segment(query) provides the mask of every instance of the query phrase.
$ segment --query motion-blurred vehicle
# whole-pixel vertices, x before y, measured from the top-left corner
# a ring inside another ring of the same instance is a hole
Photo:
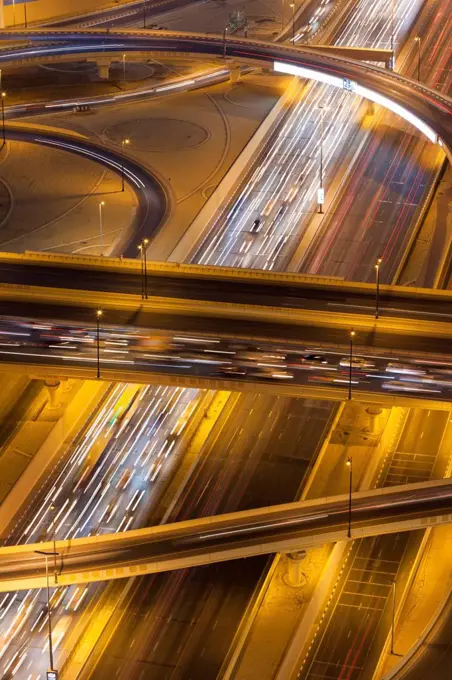
[[[375,367],[375,363],[365,358],[361,357],[353,357],[350,362],[350,357],[345,357],[340,360],[340,366],[345,367],[350,367],[350,363],[352,368],[361,369],[367,369]]]
[[[265,223],[263,219],[259,218],[254,220],[253,224],[250,231],[252,234],[256,234],[260,232]]]
[[[246,371],[245,367],[236,365],[231,365],[229,366],[225,366],[220,368],[220,373],[226,377],[237,378],[241,378],[246,375]]]
[[[411,365],[406,363],[392,362],[387,364],[386,369],[387,372],[394,373],[412,375],[425,375],[426,371],[420,368]]]
[[[382,382],[382,388],[387,390],[394,391],[399,391],[421,393],[441,393],[441,389],[429,388],[422,385],[422,384],[400,380],[395,380],[388,382]]]

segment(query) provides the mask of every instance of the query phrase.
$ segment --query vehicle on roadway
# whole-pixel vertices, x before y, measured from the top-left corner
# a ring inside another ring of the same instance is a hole
[[[349,357],[344,357],[339,362],[341,367],[350,367],[358,369],[366,369],[375,368],[375,363],[366,358],[360,357],[352,357],[352,359]]]
[[[265,222],[262,218],[258,218],[254,220],[254,221],[250,231],[253,235],[259,233],[263,226],[264,226]]]

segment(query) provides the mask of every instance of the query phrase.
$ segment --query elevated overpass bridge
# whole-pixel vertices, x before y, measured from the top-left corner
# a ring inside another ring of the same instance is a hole
[[[0,41],[29,41],[31,45],[0,52],[0,63],[4,65],[31,59],[44,59],[50,56],[96,54],[100,51],[105,55],[127,52],[162,52],[229,57],[240,62],[271,66],[274,70],[325,83],[357,94],[390,109],[416,127],[434,143],[440,143],[452,161],[452,103],[449,98],[422,84],[379,67],[310,47],[291,46],[230,36],[225,40],[221,35],[193,34],[180,32],[116,29],[112,30],[84,29],[5,29],[0,31]]]
[[[148,300],[142,298],[143,275],[140,262],[134,260],[32,253],[24,255],[0,254],[0,307],[2,339],[0,361],[4,370],[26,371],[34,376],[93,377],[96,367],[96,310],[102,310],[99,341],[102,377],[113,380],[237,390],[269,391],[288,395],[342,400],[350,383],[350,331],[354,330],[351,384],[355,397],[377,403],[411,403],[423,397],[443,406],[452,396],[451,291],[380,286],[380,317],[375,319],[375,286],[293,274],[163,263],[148,263]],[[109,345],[119,333],[127,344],[122,356],[113,354]]]
[[[293,552],[310,546],[343,540],[347,537],[349,514],[349,496],[332,497],[239,512],[119,533],[62,541],[14,546],[0,547],[0,591],[4,592],[45,587],[45,558],[34,551],[57,552],[58,586],[109,580],[210,564],[217,562],[279,552]],[[352,497],[352,539],[421,529],[452,521],[452,498],[451,479],[354,493]]]

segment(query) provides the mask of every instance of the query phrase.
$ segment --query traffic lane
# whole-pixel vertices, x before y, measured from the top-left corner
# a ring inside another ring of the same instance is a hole
[[[121,619],[114,617],[99,643],[104,648],[97,664],[90,665],[90,672],[99,678],[111,680],[112,674],[119,680],[145,677],[150,680],[169,680],[177,672],[188,676],[186,669],[190,669],[193,677],[215,677],[243,612],[244,606],[251,596],[260,572],[266,563],[266,558],[252,558],[234,563],[226,563],[166,574],[158,574],[137,580],[137,586]],[[197,676],[192,663],[201,664],[209,671],[205,674]]]
[[[317,636],[317,643],[303,663],[302,677],[308,679],[321,669],[331,678],[340,678],[347,672],[353,680],[372,674],[387,635],[388,612],[392,595],[392,581],[397,580],[397,587],[403,590],[405,581],[410,571],[422,537],[423,531],[417,531],[365,539],[354,542],[341,577],[340,587],[335,590],[324,625],[324,632]],[[380,475],[380,484],[384,487],[413,482],[426,481],[430,479],[440,443],[449,417],[447,413],[441,418],[431,417],[432,412],[427,409],[411,409],[403,429],[402,436],[396,450],[384,462]],[[432,436],[431,448],[424,449],[423,433]],[[428,456],[418,451],[429,450],[432,455]]]
[[[245,523],[237,528],[234,519],[225,520],[221,526],[210,531],[165,527],[160,533],[164,535],[153,538],[127,537],[127,531],[118,543],[112,544],[101,540],[89,548],[72,543],[71,547],[58,551],[58,541],[56,546],[59,557],[58,573],[75,570],[79,573],[105,567],[117,567],[125,564],[138,564],[143,560],[160,561],[218,553],[226,549],[255,546],[264,541],[314,537],[320,531],[337,532],[348,529],[348,499],[327,506],[323,505],[311,507],[309,511],[285,513],[280,511],[264,522]],[[352,508],[352,525],[357,529],[380,524],[388,524],[404,520],[413,520],[450,512],[452,508],[452,496],[444,486],[426,490],[405,490],[377,499],[355,499]],[[21,551],[19,555],[8,556],[4,549],[0,549],[0,578],[11,581],[27,577],[45,576],[45,559],[31,551]]]
[[[186,76],[165,81],[165,85],[155,85],[151,87],[142,88],[126,92],[88,97],[84,96],[62,100],[57,100],[50,102],[36,102],[28,104],[21,104],[10,106],[5,109],[5,118],[8,120],[45,114],[73,110],[74,106],[86,105],[90,107],[95,106],[96,108],[120,104],[124,102],[128,104],[160,97],[168,90],[168,94],[196,89],[200,87],[205,87],[229,80],[230,72],[228,68],[218,68],[214,70],[210,69],[197,77]]]
[[[258,389],[259,384],[278,384],[325,386],[343,390],[364,389],[369,392],[406,393],[437,399],[439,394],[446,400],[452,390],[452,381],[448,376],[451,372],[442,355],[437,362],[405,355],[389,351],[386,359],[383,349],[375,356],[368,347],[363,352],[355,345],[350,372],[349,348],[330,349],[324,346],[314,348],[300,344],[295,347],[285,344],[274,347],[266,339],[265,344],[250,345],[249,341],[240,344],[237,339],[229,344],[224,340],[195,337],[196,348],[178,349],[181,341],[190,343],[191,337],[178,336],[166,338],[157,332],[147,340],[166,341],[169,348],[160,349],[141,343],[141,336],[132,336],[132,341],[124,340],[125,344],[117,343],[122,334],[102,328],[99,346],[99,367],[104,377],[109,375],[108,370],[123,371],[126,376],[136,375],[138,380],[143,380],[143,374],[149,374],[163,383],[167,377],[187,377],[210,380],[221,380],[237,389],[238,383],[252,383]],[[0,361],[54,367],[79,368],[85,371],[97,365],[96,341],[86,329],[81,329],[87,338],[79,338],[80,329],[66,327],[60,342],[33,338],[30,333],[3,333],[13,338],[1,344]],[[16,335],[27,335],[27,340],[17,340]],[[229,349],[216,351],[215,344]],[[172,340],[176,341],[176,347],[172,350]],[[77,345],[70,345],[71,337]],[[115,345],[115,349],[109,349],[108,345]]]
[[[402,558],[405,550],[405,539],[409,537],[409,533],[378,537],[355,541],[333,597],[325,622],[326,629],[312,657],[303,665],[300,677],[304,680],[312,680],[322,674],[329,678],[339,679],[345,677],[351,680],[357,680],[362,677],[362,671],[369,653],[373,637],[381,619],[387,600],[391,593],[392,581],[396,578],[399,562]]]
[[[404,250],[404,242],[409,240],[411,221],[417,214],[434,176],[442,162],[442,154],[434,147],[413,134],[409,126],[404,130],[394,126],[394,115],[386,113],[367,142],[356,167],[348,182],[340,204],[325,227],[322,241],[317,247],[314,260],[311,255],[312,272],[322,270],[342,275],[347,279],[368,281],[375,279],[374,264],[379,255],[383,260],[380,276],[382,282],[392,281]],[[429,66],[422,74],[422,81],[438,89],[438,72],[447,74],[439,89],[447,93],[451,77],[446,65],[449,51],[447,43],[448,33],[444,28],[447,23],[447,3],[436,2],[417,34],[422,36],[423,62]],[[417,53],[414,43],[399,66],[404,74],[417,78]],[[308,261],[306,270],[310,271]]]
[[[439,394],[446,400],[452,390],[451,372],[443,355],[438,362],[419,358],[417,354],[408,355],[387,350],[387,359],[380,348],[379,354],[373,354],[370,348],[354,347],[350,372],[349,347],[331,349],[326,345],[314,347],[299,342],[296,347],[286,344],[272,345],[268,339],[258,344],[233,340],[194,337],[195,347],[190,347],[190,336],[164,336],[157,330],[147,340],[166,343],[169,347],[160,349],[146,344],[146,337],[123,332],[125,338],[133,338],[119,342],[120,333],[102,328],[99,346],[99,367],[104,377],[108,377],[111,369],[113,378],[121,371],[121,375],[143,381],[146,374],[164,383],[167,378],[189,377],[201,380],[219,380],[237,389],[240,383],[252,383],[258,392],[259,384],[284,384],[302,386],[334,387],[339,390],[360,389],[376,393],[406,393],[437,399]],[[64,334],[59,341],[36,339],[29,333],[2,332],[13,337],[7,342],[3,342],[0,351],[0,362],[28,365],[53,367],[60,371],[62,367],[83,369],[83,376],[95,369],[97,362],[95,335],[81,328],[86,337],[79,338],[80,329],[71,326],[57,331]],[[183,341],[188,342],[184,349],[180,348]],[[28,336],[18,340],[15,335]],[[69,344],[72,337],[75,344]],[[217,344],[224,349],[216,349]]]
[[[180,521],[254,507],[248,503],[243,507],[243,495],[254,480],[250,467],[259,475],[263,457],[267,449],[267,443],[282,415],[283,404],[292,403],[296,400],[282,399],[273,396],[249,394],[241,396],[223,428],[219,439],[215,441],[198,463],[187,486],[175,506],[168,521]],[[271,504],[269,498],[261,502],[256,497],[257,507]],[[282,502],[275,493],[275,504]],[[288,495],[287,500],[291,500],[294,496]]]
[[[255,586],[267,566],[268,557],[243,560],[144,578],[140,581],[144,593],[153,583],[147,604],[143,605],[138,594],[131,612],[117,626],[95,670],[96,676],[107,677],[113,666],[121,678],[138,677],[144,663],[148,677],[165,678],[177,665],[178,672],[191,673],[193,677],[215,677],[222,663]],[[221,432],[221,436],[205,450],[190,483],[171,514],[170,521],[202,514],[238,510],[289,501],[295,497],[331,416],[331,406],[320,402],[268,397],[264,395],[244,395],[237,403]],[[149,615],[140,616],[140,604],[144,606]],[[266,427],[266,421],[274,421],[275,427]],[[287,436],[279,437],[282,430]]]
[[[298,343],[297,352],[301,343],[308,343],[308,347],[318,346],[343,357],[349,355],[349,328],[316,326],[305,324],[276,323],[252,319],[235,319],[197,316],[156,312],[145,308],[142,304],[137,304],[136,310],[108,309],[103,315],[101,328],[102,332],[114,332],[115,327],[119,330],[129,329],[138,330],[170,331],[179,334],[194,333],[198,337],[252,340],[256,340],[269,345],[274,341],[289,349],[289,342]],[[386,349],[389,353],[385,360],[390,361],[398,360],[391,352],[399,352],[408,359],[418,353],[425,353],[431,355],[432,362],[436,356],[446,363],[452,351],[452,345],[448,337],[432,337],[413,334],[408,322],[406,332],[397,331],[393,332],[380,330],[376,320],[374,329],[366,330],[361,328],[356,331],[354,346],[356,354],[380,352],[383,358]],[[29,319],[45,321],[53,325],[64,325],[69,329],[79,324],[89,328],[95,327],[95,312],[87,307],[65,306],[63,299],[61,304],[46,304],[30,302],[0,302],[0,316],[7,317],[12,320]]]
[[[437,461],[441,443],[450,417],[447,411],[440,415],[440,412],[426,409],[410,409],[406,424],[396,450],[393,455],[385,460],[382,471],[385,479],[384,486],[391,486],[408,483],[428,481],[433,478],[442,478],[444,474],[434,476],[435,465]]]
[[[287,284],[256,283],[248,281],[220,280],[209,275],[204,279],[198,279],[196,275],[179,277],[163,274],[153,274],[150,264],[147,273],[149,295],[217,302],[226,302],[288,308],[312,309],[322,311],[344,311],[375,315],[376,289],[360,292],[342,288],[339,281],[334,288],[327,290],[307,284],[298,287]],[[45,265],[0,263],[0,283],[30,285],[34,286],[142,295],[142,273],[121,273],[78,268],[69,265],[62,267]],[[400,291],[387,290],[382,286],[379,293],[380,314],[386,317],[399,317],[432,320],[448,320],[452,318],[449,301],[445,298],[414,298]]]
[[[410,238],[410,228],[428,193],[432,179],[442,162],[442,155],[431,145],[409,133],[408,129],[399,131],[388,124],[378,126],[376,135],[369,139],[368,144],[350,181],[343,199],[344,208],[334,211],[322,230],[322,238],[311,251],[311,255],[302,266],[301,271],[312,274],[338,276],[348,280],[371,283],[375,282],[375,264],[377,257],[383,258],[380,273],[381,283],[391,283]]]
[[[238,462],[237,484],[232,477],[230,488],[220,483],[219,489],[210,489],[213,499],[222,492],[222,500],[216,503],[217,511],[243,510],[271,503],[281,503],[289,501],[298,495],[309,465],[313,461],[332,409],[315,402],[281,399],[269,403],[265,412],[269,420],[277,420],[277,427],[263,429],[258,436],[260,441],[249,448],[249,456],[246,452],[247,440],[243,441],[244,455]],[[202,577],[207,591],[211,581],[214,585],[209,601],[197,621],[196,629],[189,630],[178,663],[179,672],[186,677],[200,678],[217,677],[218,673],[250,599],[251,593],[256,591],[271,563],[271,558],[252,558],[191,570]],[[221,458],[225,447],[229,450],[228,459],[238,456],[234,442],[239,434],[232,426],[227,436],[222,436],[219,442]],[[150,638],[147,646],[148,652],[147,661],[155,662],[153,650],[155,638]],[[174,657],[174,646],[163,659],[159,653],[160,644],[156,651],[163,664],[170,663]],[[252,441],[259,424],[253,425],[254,410],[249,417]],[[251,409],[266,408],[260,402],[250,402]],[[177,629],[178,612],[170,612]],[[190,586],[182,591],[190,598]],[[209,604],[213,601],[217,603],[214,612]],[[240,476],[241,462],[245,474]],[[232,424],[234,420],[233,414],[228,422]],[[248,480],[247,486],[242,483],[244,479]],[[254,464],[259,455],[259,464]]]
[[[345,391],[349,390],[350,381],[348,375],[348,369],[342,368],[339,372],[326,377],[323,368],[313,367],[291,373],[283,369],[249,369],[249,373],[232,378],[204,364],[200,365],[184,359],[182,364],[150,364],[138,359],[109,359],[101,358],[100,363],[103,377],[108,378],[107,369],[113,369],[112,380],[115,376],[114,371],[124,370],[128,376],[137,375],[137,380],[143,380],[143,371],[164,383],[167,377],[190,377],[202,380],[219,380],[236,389],[238,384],[253,384],[258,392],[260,384],[287,384],[299,386],[327,387]],[[369,393],[400,394],[407,393],[412,396],[424,399],[451,399],[452,382],[443,384],[438,381],[432,386],[425,386],[414,378],[410,380],[403,378],[396,379],[386,372],[388,363],[384,360],[380,360],[374,365],[378,375],[367,373],[363,374],[352,368],[351,390],[364,390]],[[29,351],[14,351],[0,349],[0,363],[21,362],[28,366],[49,366],[58,370],[69,367],[83,369],[92,366],[94,372],[97,361],[93,356],[81,356],[47,355]],[[338,354],[336,360],[341,361],[343,354]],[[338,370],[333,366],[332,371]]]
[[[68,461],[64,460],[62,470],[58,469],[29,501],[26,510],[17,522],[6,543],[32,542],[52,539],[53,527],[49,497],[54,499],[57,539],[96,533],[100,529],[111,533],[124,527],[126,522],[144,525],[143,509],[144,500],[152,504],[157,475],[155,471],[152,480],[146,481],[147,461],[151,460],[151,468],[155,467],[169,440],[176,441],[169,433],[186,400],[190,400],[191,390],[160,388],[154,390],[144,389],[133,402],[133,395],[138,387],[116,385],[110,391],[105,403],[86,428]],[[0,674],[12,664],[21,663],[26,655],[28,664],[34,663],[34,669],[44,671],[43,664],[45,660],[41,655],[43,631],[46,622],[45,613],[44,591],[8,592],[2,599],[4,633]],[[88,611],[99,586],[73,586],[55,590],[52,596],[53,621],[55,626],[55,650],[64,636],[77,625],[77,620],[83,611]],[[104,508],[108,500],[108,490],[110,498],[119,508],[117,513],[110,512],[107,518],[99,504],[92,511],[100,496],[104,495]],[[167,455],[162,472],[171,473],[171,455]],[[146,497],[141,499],[135,495],[138,490],[143,491],[143,482],[146,487]],[[67,517],[72,514],[69,522],[61,520],[60,513],[69,509]],[[137,500],[141,500],[141,516],[136,506]],[[28,645],[19,641],[28,635]],[[160,406],[161,411],[155,416],[155,406]],[[133,463],[143,463],[130,468],[131,458]],[[166,453],[171,454],[171,447],[166,446]],[[153,448],[149,450],[151,432]],[[23,627],[17,632],[17,622]],[[37,658],[31,659],[38,648]],[[35,600],[30,604],[30,593]],[[117,477],[111,486],[112,477]],[[72,510],[68,505],[72,500]]]
[[[411,409],[408,416],[407,425],[404,429],[397,447],[397,451],[418,454],[426,454],[433,451],[437,453],[450,415],[446,412],[433,411],[426,409]]]
[[[125,180],[130,183],[137,196],[138,202],[138,207],[133,223],[133,235],[123,246],[123,254],[127,257],[136,257],[138,245],[143,237],[155,235],[166,215],[168,199],[163,185],[149,172],[135,161],[104,147],[100,147],[86,139],[75,138],[65,133],[59,134],[40,130],[34,131],[9,127],[5,129],[6,138],[58,149],[82,156],[87,159],[105,166],[120,175],[124,169]]]

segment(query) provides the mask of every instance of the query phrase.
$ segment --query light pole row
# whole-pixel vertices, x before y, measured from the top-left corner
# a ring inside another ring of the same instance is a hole
[[[147,268],[147,246],[149,242],[148,238],[143,238],[138,247],[140,252],[141,266],[141,289],[142,299],[148,299],[148,291]]]

